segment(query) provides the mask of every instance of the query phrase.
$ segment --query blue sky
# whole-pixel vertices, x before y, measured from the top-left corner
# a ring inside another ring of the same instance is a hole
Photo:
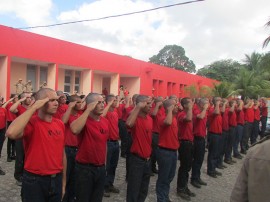
[[[135,58],[147,61],[152,56],[156,54],[166,45],[171,45],[176,44],[182,46],[185,50],[188,57],[194,61],[195,65],[199,68],[221,59],[234,59],[240,61],[244,60],[244,54],[250,54],[254,51],[261,52],[267,52],[270,48],[262,49],[262,42],[270,33],[270,29],[265,29],[264,24],[269,20],[270,14],[270,0],[206,0],[203,2],[174,7],[136,15],[91,22],[47,28],[29,29],[28,31],[64,40],[111,52],[123,55],[128,55]],[[186,0],[101,0],[97,1],[91,0],[6,0],[0,0],[0,24],[13,27],[20,27],[51,24],[72,21],[95,18],[154,8],[158,6],[183,2]]]

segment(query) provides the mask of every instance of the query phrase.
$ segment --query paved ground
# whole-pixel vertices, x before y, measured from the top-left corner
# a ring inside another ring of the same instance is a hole
[[[194,188],[189,184],[190,189],[195,192],[197,196],[191,199],[194,202],[200,201],[209,202],[228,202],[232,188],[235,182],[241,166],[243,160],[237,160],[236,164],[229,166],[224,170],[222,170],[223,176],[216,179],[209,177],[206,173],[206,160],[204,163],[202,170],[202,179],[206,181],[208,185],[199,189]],[[6,162],[6,141],[2,153],[2,157],[0,160],[0,165],[7,174],[4,176],[0,176],[0,202],[20,202],[20,187],[17,186],[13,177],[14,167],[14,161],[10,162]],[[125,201],[126,190],[125,175],[125,159],[120,158],[115,182],[115,186],[121,189],[120,194],[111,194],[111,198],[104,198],[104,202],[121,202]],[[148,196],[145,202],[155,202],[156,200],[155,187],[157,176],[151,177]],[[174,201],[184,201],[176,195],[176,176],[171,184],[170,198]],[[206,155],[207,158],[207,152]]]

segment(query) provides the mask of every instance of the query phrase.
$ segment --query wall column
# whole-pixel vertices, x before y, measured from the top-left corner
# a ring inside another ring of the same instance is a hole
[[[59,65],[53,64],[49,64],[48,66],[47,87],[52,89],[56,89],[54,90],[58,89],[56,88],[58,85],[58,71],[57,72],[56,74],[56,69],[58,70],[58,69],[57,66]]]
[[[119,84],[119,80],[120,76],[119,74],[115,74],[111,76],[110,89],[110,93],[115,94],[113,95],[118,95]]]
[[[0,76],[1,84],[3,84],[0,89],[0,96],[3,96],[4,98],[4,100],[8,100],[8,99],[10,95],[10,70],[11,60],[9,56],[2,56],[4,57],[0,57]]]
[[[86,69],[88,70],[83,70],[82,73],[82,86],[81,91],[82,91],[84,95],[86,95],[91,92],[92,86],[92,70]]]

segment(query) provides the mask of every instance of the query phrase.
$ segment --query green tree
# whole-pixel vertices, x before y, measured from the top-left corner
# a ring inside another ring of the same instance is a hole
[[[269,45],[270,40],[270,36],[269,36],[264,40],[263,44],[263,48],[267,47],[268,43]],[[265,26],[270,27],[270,19],[265,25]]]
[[[259,96],[269,97],[270,95],[270,81],[267,80],[263,78],[263,76],[254,71],[249,71],[246,69],[241,69],[234,83],[234,85],[235,93],[241,95],[242,98],[246,98],[247,97],[252,98],[256,98]]]
[[[227,98],[235,94],[233,87],[233,84],[225,81],[226,82],[222,82],[218,84],[214,84],[213,92],[213,96],[219,96],[217,97]]]
[[[259,71],[263,70],[261,68],[261,64],[262,54],[254,52],[251,55],[245,54],[245,58],[244,60],[245,66],[248,70],[253,71]]]
[[[150,59],[149,57],[149,62],[172,68],[183,71],[192,73],[197,71],[196,70],[195,65],[192,60],[191,60],[185,55],[185,51],[183,47],[176,45],[167,45],[162,49],[160,50],[158,54],[153,56]]]
[[[226,59],[228,60],[222,60],[216,61],[211,64],[204,67],[198,70],[197,75],[198,75],[213,79],[220,81],[222,81],[233,82],[236,76],[237,71],[238,72],[242,65],[238,62],[231,59]]]

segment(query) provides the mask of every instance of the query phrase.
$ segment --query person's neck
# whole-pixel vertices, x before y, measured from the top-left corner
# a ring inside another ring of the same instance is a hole
[[[145,118],[147,114],[141,111],[140,111],[138,115],[138,116],[143,117]]]
[[[97,114],[90,113],[90,115],[89,116],[95,120],[98,121],[100,120],[100,115],[95,115]]]
[[[75,115],[79,112],[77,110],[73,109],[72,108],[71,113],[73,115]]]
[[[114,107],[110,107],[109,110],[111,112],[113,112],[115,108]]]
[[[27,109],[31,106],[29,105],[25,105],[23,102],[22,106]]]
[[[46,122],[51,122],[53,117],[51,114],[47,114],[43,113],[40,109],[38,112],[38,114],[39,118]]]

